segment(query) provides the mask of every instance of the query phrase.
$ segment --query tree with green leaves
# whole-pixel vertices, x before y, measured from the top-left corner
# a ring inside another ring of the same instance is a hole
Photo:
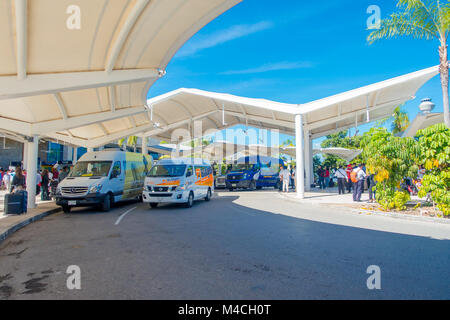
[[[368,174],[376,174],[375,179],[378,183],[376,186],[376,201],[386,210],[394,208],[403,210],[407,201],[409,200],[409,194],[401,190],[400,185],[405,177],[413,177],[417,176],[420,150],[418,143],[414,138],[408,138],[396,137],[385,128],[372,128],[370,131],[365,133],[361,142],[361,146],[363,150],[362,156],[365,161]]]
[[[325,140],[321,144],[321,148],[337,148],[358,149],[360,146],[360,142],[363,136],[359,136],[349,137],[348,135],[348,131],[342,131],[326,136]],[[335,167],[347,164],[347,161],[337,156],[333,155],[325,155],[323,165],[330,167]]]
[[[378,40],[388,38],[396,38],[402,36],[410,36],[416,39],[425,39],[427,40],[436,39],[440,42],[439,51],[440,64],[439,69],[442,87],[445,124],[450,128],[449,91],[449,79],[448,50],[447,41],[450,28],[450,4],[448,1],[432,0],[399,0],[397,5],[399,12],[391,14],[389,18],[381,20],[380,28],[370,33],[367,40],[371,44]]]
[[[441,123],[434,125],[423,130],[419,130],[416,136],[420,147],[420,163],[424,165],[426,172],[422,180],[422,186],[419,191],[419,196],[424,197],[429,193],[432,200],[443,213],[445,217],[450,215],[450,129]]]

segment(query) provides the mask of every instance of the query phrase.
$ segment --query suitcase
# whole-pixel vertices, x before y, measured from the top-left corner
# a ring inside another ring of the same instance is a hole
[[[4,210],[6,215],[11,214],[22,214],[27,212],[27,192],[25,191],[17,191],[19,192],[8,194],[6,194],[4,200]]]

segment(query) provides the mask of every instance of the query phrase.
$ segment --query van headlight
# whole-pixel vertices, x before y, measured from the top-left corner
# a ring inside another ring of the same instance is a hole
[[[102,185],[100,184],[96,185],[94,185],[89,188],[89,193],[96,193],[100,192],[101,188],[102,190]]]
[[[179,186],[174,190],[177,191],[182,191],[186,190],[186,188],[183,184],[183,186]]]
[[[56,194],[60,195],[61,193],[61,187],[59,184],[56,189]]]

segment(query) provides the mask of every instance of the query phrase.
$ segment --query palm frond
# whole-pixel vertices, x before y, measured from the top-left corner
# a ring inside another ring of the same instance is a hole
[[[388,18],[381,21],[380,28],[370,33],[367,39],[371,44],[377,40],[388,38],[396,38],[402,36],[411,36],[418,39],[425,39],[429,40],[437,36],[437,30],[433,23],[425,19],[420,18],[407,12],[395,13]]]

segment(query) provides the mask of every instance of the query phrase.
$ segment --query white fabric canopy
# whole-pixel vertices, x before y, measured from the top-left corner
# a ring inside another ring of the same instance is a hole
[[[412,121],[407,129],[403,134],[404,137],[414,137],[417,133],[417,131],[421,130],[433,125],[440,123],[444,123],[444,117],[443,113],[429,113],[427,114],[419,113],[413,121]]]
[[[241,0],[129,0],[79,0],[75,1],[65,0],[0,1],[0,129],[28,136],[36,135],[54,138],[76,145],[90,147],[93,140],[108,137],[107,142],[126,135],[128,130],[149,125],[150,121],[146,115],[146,97],[149,87],[160,77],[164,75],[167,64],[179,48],[198,30]]]

